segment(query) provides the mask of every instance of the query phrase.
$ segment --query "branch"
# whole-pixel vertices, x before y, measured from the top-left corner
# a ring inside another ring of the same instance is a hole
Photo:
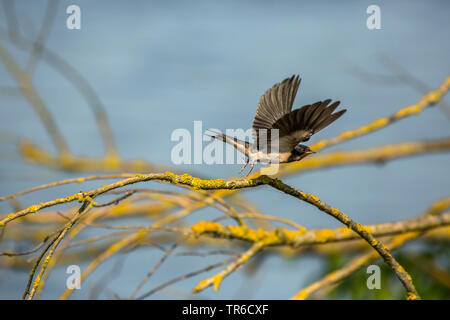
[[[309,285],[295,294],[291,299],[294,300],[303,300],[310,296],[313,293],[319,290],[337,283],[348,277],[365,265],[379,258],[377,253],[372,251],[356,257],[349,262],[344,267],[330,273],[320,280]],[[387,244],[388,249],[392,251],[401,246],[406,242],[412,240],[421,234],[419,231],[414,233],[404,234],[399,235]]]
[[[277,176],[281,177],[303,172],[324,168],[344,166],[355,164],[374,163],[378,164],[397,159],[407,157],[423,154],[428,154],[432,152],[448,152],[450,149],[450,138],[443,138],[438,140],[409,142],[405,142],[393,144],[389,144],[360,150],[340,151],[336,151],[323,154],[318,154],[304,158],[302,161],[295,162],[284,165],[280,165],[279,172]]]
[[[55,155],[27,140],[22,140],[19,145],[19,152],[28,162],[36,163],[55,170],[76,171],[99,172],[116,172],[120,171],[125,172],[164,172],[170,168],[166,166],[159,166],[142,159],[125,160],[110,153],[103,157],[92,157],[76,156],[71,154],[67,154],[63,157],[60,155]],[[176,172],[175,168],[171,170]]]
[[[249,249],[243,253],[228,266],[223,270],[214,276],[201,281],[199,283],[193,290],[193,293],[197,293],[205,289],[210,286],[214,285],[214,291],[218,290],[223,279],[233,272],[239,268],[247,261],[257,253],[263,249],[265,245],[263,242],[255,242]]]
[[[355,232],[377,251],[383,259],[391,268],[395,273],[407,291],[407,297],[411,299],[421,299],[413,284],[410,276],[406,271],[396,260],[391,254],[386,246],[378,240],[374,238],[372,234],[366,230],[363,226],[355,222],[344,213],[337,209],[332,207],[320,200],[317,196],[297,190],[285,184],[281,181],[277,179],[272,179],[266,176],[264,177],[265,183],[285,193],[307,202],[315,206],[322,211],[330,215],[344,224]]]
[[[341,134],[334,138],[321,140],[310,147],[315,151],[318,151],[322,149],[345,141],[351,139],[365,135],[383,128],[394,123],[399,120],[409,116],[421,113],[425,109],[436,104],[440,101],[450,88],[450,77],[447,77],[439,88],[426,94],[415,104],[402,108],[389,117],[383,117],[371,122],[368,124],[355,129],[342,132]]]
[[[197,236],[205,234],[218,238],[229,239],[236,239],[251,242],[259,242],[263,241],[267,246],[275,246],[286,245],[295,248],[308,245],[314,245],[360,239],[361,237],[350,228],[323,229],[307,230],[302,229],[298,230],[288,230],[284,228],[277,228],[273,231],[268,231],[261,229],[253,229],[245,227],[232,225],[224,226],[218,223],[206,221],[200,221],[190,227]],[[361,227],[375,236],[384,236],[409,233],[419,231],[424,231],[450,225],[450,211],[440,215],[434,216],[426,216],[418,218],[407,219],[402,221],[363,226]]]

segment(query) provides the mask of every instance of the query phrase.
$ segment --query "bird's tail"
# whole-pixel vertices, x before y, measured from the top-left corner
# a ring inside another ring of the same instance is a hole
[[[228,136],[219,132],[213,131],[215,130],[207,129],[209,130],[206,130],[211,132],[211,134],[207,132],[204,134],[215,139],[222,141],[231,145],[239,151],[247,156],[249,155],[249,152],[250,146],[249,142],[243,141],[233,137]]]

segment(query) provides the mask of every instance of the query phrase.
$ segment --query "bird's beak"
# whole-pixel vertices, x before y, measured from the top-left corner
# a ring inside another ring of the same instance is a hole
[[[310,149],[310,151],[309,149],[307,153],[310,154],[315,154],[316,152]]]

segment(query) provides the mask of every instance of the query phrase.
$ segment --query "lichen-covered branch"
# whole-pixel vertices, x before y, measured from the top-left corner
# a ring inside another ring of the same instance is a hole
[[[268,246],[290,246],[294,248],[305,246],[360,239],[361,237],[348,227],[342,227],[334,229],[311,229],[289,230],[285,228],[277,228],[272,231],[268,231],[261,228],[257,229],[232,225],[225,226],[218,223],[207,221],[201,221],[191,226],[192,231],[197,235],[209,235],[217,238],[232,239],[236,239],[249,242],[263,242]],[[429,230],[450,225],[450,211],[439,215],[427,216],[394,222],[383,223],[363,226],[363,228],[369,232],[374,236],[381,237],[390,235],[405,234],[412,232]]]
[[[334,208],[322,201],[316,196],[295,189],[285,184],[281,181],[277,179],[272,179],[268,177],[263,177],[265,183],[285,193],[307,202],[315,206],[322,211],[337,219],[359,235],[371,246],[378,252],[385,262],[390,266],[406,289],[408,298],[413,299],[420,299],[418,292],[417,292],[410,276],[407,272],[397,261],[392,255],[387,247],[383,243],[378,240],[367,230],[360,224],[355,222],[346,214],[336,208]]]
[[[94,157],[78,156],[71,154],[59,155],[55,155],[40,147],[28,140],[22,140],[18,147],[20,153],[24,159],[32,163],[36,163],[55,170],[90,172],[163,172],[169,170],[175,171],[177,170],[166,166],[159,166],[142,159],[127,160],[110,153],[103,157]]]
[[[194,293],[197,293],[205,289],[210,286],[214,286],[214,291],[218,290],[223,279],[233,272],[239,268],[247,261],[257,253],[263,249],[265,245],[263,242],[255,242],[248,250],[243,253],[229,265],[223,270],[212,277],[206,279],[199,282],[199,283],[193,290]]]
[[[345,141],[351,139],[368,134],[392,124],[399,120],[409,116],[419,114],[425,109],[438,103],[448,91],[450,88],[450,77],[447,77],[438,89],[429,92],[422,97],[417,103],[400,109],[389,117],[384,117],[373,121],[368,124],[352,130],[345,131],[336,137],[322,140],[312,145],[311,148],[316,151],[322,150],[322,149]]]
[[[390,251],[398,248],[407,242],[424,235],[428,228],[423,228],[427,224],[427,220],[432,224],[438,217],[438,220],[445,221],[450,218],[450,212],[444,213],[440,213],[450,207],[450,197],[437,200],[433,203],[424,214],[417,218],[398,222],[392,223],[392,228],[401,232],[388,241],[386,245]],[[348,277],[363,266],[379,258],[380,257],[373,251],[355,257],[343,267],[330,273],[323,278],[314,282],[296,293],[291,299],[298,300],[304,300],[313,293],[319,290],[337,283]],[[376,230],[382,231],[390,229],[389,223],[369,227],[372,232]],[[408,298],[414,298],[412,295]],[[448,223],[443,223],[448,225],[449,219]]]
[[[337,283],[348,277],[361,268],[374,260],[379,259],[379,256],[376,252],[372,251],[356,257],[350,261],[343,267],[330,273],[323,278],[311,284],[297,292],[291,299],[294,300],[303,300],[308,298],[313,293],[319,290]],[[421,234],[419,232],[413,232],[415,233],[402,234],[397,236],[386,244],[387,248],[391,251],[394,250],[402,245],[406,242],[412,240]],[[409,296],[409,298],[414,298],[413,296]]]

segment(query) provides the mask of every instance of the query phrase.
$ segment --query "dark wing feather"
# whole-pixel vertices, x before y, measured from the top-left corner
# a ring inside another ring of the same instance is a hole
[[[347,110],[343,110],[333,113],[338,106],[340,102],[338,101],[328,106],[331,100],[328,100],[317,102],[311,105],[304,106],[285,115],[273,124],[273,129],[279,129],[279,152],[289,152],[300,142],[307,141],[311,136],[324,128],[339,118]]]
[[[276,83],[272,88],[268,90],[261,96],[253,123],[252,127],[255,129],[270,129],[275,122],[282,117],[290,112],[291,112],[293,104],[301,79],[297,76],[293,75],[292,77],[284,80],[280,83]]]
[[[267,138],[270,142],[270,130],[275,122],[287,114],[291,112],[294,100],[298,90],[301,80],[297,74],[297,76],[293,75],[293,76],[284,80],[280,83],[276,83],[273,87],[269,89],[261,96],[252,126],[253,130],[253,140],[257,149],[260,149],[259,137],[261,128],[267,132]]]

